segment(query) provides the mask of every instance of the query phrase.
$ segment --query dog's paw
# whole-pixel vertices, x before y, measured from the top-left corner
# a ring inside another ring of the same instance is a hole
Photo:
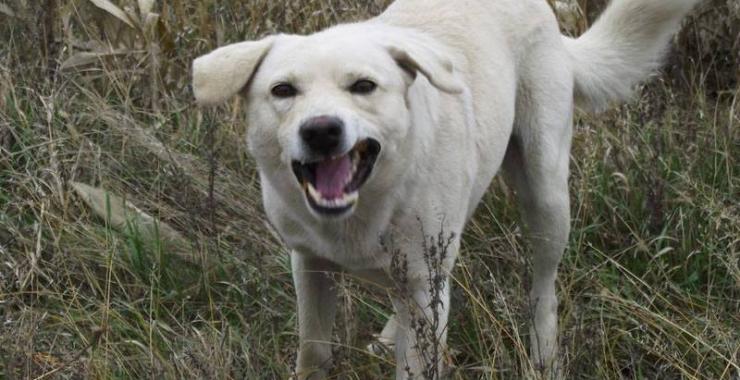
[[[375,355],[380,356],[392,356],[394,352],[395,348],[395,342],[378,334],[376,334],[373,341],[366,346],[367,351]]]

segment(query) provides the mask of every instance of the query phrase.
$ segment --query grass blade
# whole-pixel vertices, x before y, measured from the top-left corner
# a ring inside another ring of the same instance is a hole
[[[135,28],[135,25],[126,12],[108,0],[89,0],[99,8],[104,10],[121,21],[128,25],[132,28]]]

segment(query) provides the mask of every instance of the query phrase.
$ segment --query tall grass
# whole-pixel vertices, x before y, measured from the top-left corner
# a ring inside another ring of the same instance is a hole
[[[195,108],[188,88],[188,67],[193,58],[217,46],[278,31],[308,33],[339,21],[359,20],[381,11],[390,1],[315,0],[287,1],[43,1],[0,2],[0,171],[0,378],[228,378],[273,379],[290,377],[297,340],[294,297],[286,252],[264,220],[254,165],[245,152],[243,106],[238,100],[213,112]],[[574,228],[559,280],[562,362],[568,379],[738,379],[740,351],[740,257],[738,59],[739,8],[732,1],[714,0],[701,7],[687,23],[664,74],[653,79],[633,102],[596,117],[578,115],[571,178]],[[454,274],[449,359],[456,367],[456,379],[516,379],[532,374],[528,363],[527,248],[519,230],[512,194],[497,180],[465,233],[462,257]],[[366,352],[364,348],[390,312],[382,292],[368,292],[352,279],[343,279],[337,330],[336,378],[359,379],[390,378],[393,359]],[[158,233],[147,233],[134,223],[113,224],[111,200],[120,198],[176,232],[190,249],[171,250]],[[72,184],[77,182],[93,185],[108,194],[102,212],[93,211]],[[590,1],[578,2],[590,14]]]

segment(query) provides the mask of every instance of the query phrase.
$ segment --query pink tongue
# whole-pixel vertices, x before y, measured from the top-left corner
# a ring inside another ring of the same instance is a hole
[[[344,195],[344,189],[348,181],[349,176],[351,175],[352,163],[348,155],[324,161],[318,164],[316,171],[316,189],[324,199],[329,200],[340,198]]]

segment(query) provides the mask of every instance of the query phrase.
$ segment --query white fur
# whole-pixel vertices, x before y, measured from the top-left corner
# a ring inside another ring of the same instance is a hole
[[[568,239],[570,211],[567,182],[574,95],[585,108],[601,108],[607,101],[623,99],[654,67],[679,21],[696,0],[614,0],[602,19],[584,36],[574,41],[560,36],[556,19],[544,0],[398,0],[377,18],[362,23],[342,25],[308,36],[280,35],[221,48],[195,61],[193,71],[195,96],[200,104],[216,104],[243,90],[247,99],[249,120],[248,144],[260,170],[266,214],[291,249],[297,296],[300,338],[297,368],[299,378],[324,379],[331,362],[331,331],[336,299],[332,277],[325,272],[344,271],[395,289],[390,273],[394,251],[407,260],[408,276],[405,292],[391,292],[396,315],[381,337],[395,340],[398,379],[408,378],[407,366],[415,378],[428,363],[416,353],[417,335],[410,331],[412,319],[432,315],[428,278],[422,250],[424,242],[441,230],[454,235],[444,270],[450,273],[457,255],[460,235],[495,174],[502,168],[506,180],[516,191],[532,246],[533,280],[531,295],[533,318],[531,346],[533,365],[552,371],[557,363],[557,300],[554,288],[558,265]],[[382,151],[372,177],[360,191],[359,202],[351,214],[339,219],[324,218],[309,209],[300,186],[289,168],[292,161],[311,159],[297,133],[302,122],[320,115],[336,116],[345,122],[346,135],[342,146],[346,149],[369,137],[381,142]],[[443,346],[449,305],[449,281],[444,282],[437,311],[441,321],[439,335]],[[378,83],[378,90],[370,95],[351,95],[346,89],[353,81],[367,77]],[[281,100],[270,95],[272,85],[287,81],[299,88],[299,96]]]
[[[576,97],[579,105],[589,109],[598,110],[605,107],[609,101],[623,100],[629,97],[634,86],[659,66],[662,51],[668,46],[668,41],[675,32],[681,19],[698,1],[692,0],[621,0],[613,3],[587,33],[577,39],[564,37],[566,47],[570,53],[574,68],[576,88]]]

